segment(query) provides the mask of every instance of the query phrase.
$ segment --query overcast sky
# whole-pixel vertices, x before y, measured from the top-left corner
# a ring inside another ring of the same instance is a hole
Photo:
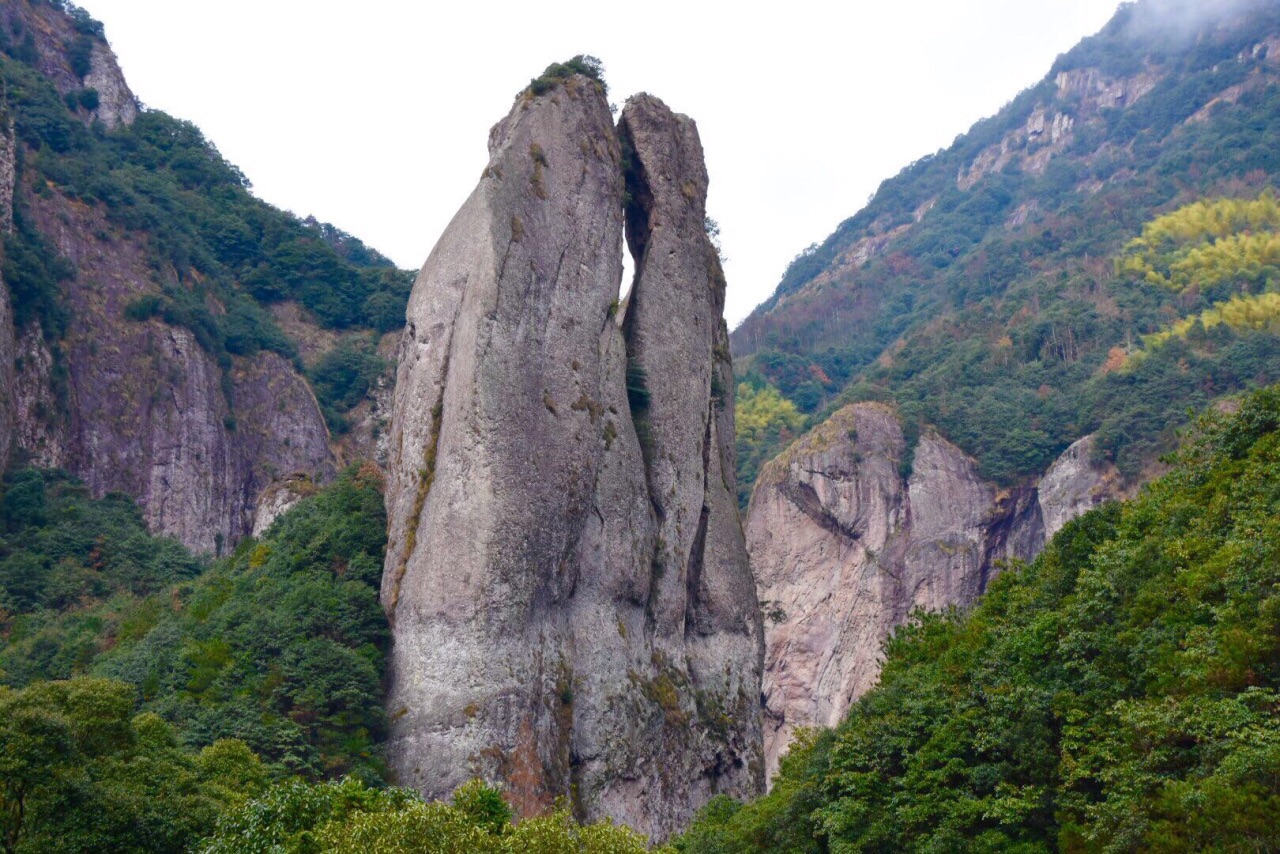
[[[658,0],[628,3],[466,2],[443,4],[380,0],[358,3],[321,0],[79,0],[105,27],[130,85],[144,104],[192,121],[250,178],[259,197],[302,215],[312,214],[360,237],[404,267],[417,268],[475,183],[487,159],[487,129],[509,110],[514,95],[549,63],[587,52],[603,59],[611,99],[621,104],[632,92],[649,91],[698,121],[711,177],[709,213],[721,223],[729,289],[727,314],[732,327],[772,292],[790,259],[859,209],[882,180],[941,147],[1045,75],[1056,56],[1101,27],[1115,10],[1116,0],[909,0],[890,3],[788,1],[754,14],[743,4]]]

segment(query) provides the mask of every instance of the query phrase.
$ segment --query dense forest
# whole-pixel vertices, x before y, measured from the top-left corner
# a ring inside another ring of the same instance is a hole
[[[973,612],[921,615],[889,642],[880,684],[861,698],[838,729],[809,733],[790,751],[768,797],[743,805],[721,798],[711,803],[675,847],[690,852],[956,851],[1264,851],[1280,846],[1280,500],[1280,387],[1246,396],[1234,414],[1206,414],[1171,462],[1174,469],[1129,503],[1111,503],[1068,524],[1033,563],[999,575]]]

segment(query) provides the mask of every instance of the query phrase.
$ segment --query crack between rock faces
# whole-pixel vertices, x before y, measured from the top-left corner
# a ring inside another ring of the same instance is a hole
[[[860,539],[860,533],[852,527],[846,525],[836,518],[824,505],[814,489],[808,483],[800,482],[795,484],[785,483],[779,487],[781,493],[802,512],[825,530],[852,540]]]

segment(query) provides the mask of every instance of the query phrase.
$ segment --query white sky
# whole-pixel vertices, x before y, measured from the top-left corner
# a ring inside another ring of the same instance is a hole
[[[879,183],[915,159],[937,150],[1045,75],[1056,56],[1101,27],[1115,10],[1116,0],[901,0],[895,3],[793,1],[762,6],[677,0],[584,4],[509,2],[410,3],[403,0],[218,0],[79,0],[105,27],[131,86],[143,103],[192,121],[250,178],[259,197],[304,216],[310,213],[359,237],[404,267],[416,269],[473,187],[487,159],[487,129],[507,112],[517,91],[549,63],[587,52],[603,59],[612,99],[620,104],[633,92],[650,91],[698,121],[711,175],[709,213],[721,223],[729,290],[726,313],[732,327],[772,292],[790,259],[862,207]]]

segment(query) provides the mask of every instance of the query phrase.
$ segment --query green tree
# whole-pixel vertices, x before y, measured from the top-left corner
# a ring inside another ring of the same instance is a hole
[[[218,742],[197,755],[180,747],[170,726],[151,713],[133,717],[133,691],[128,685],[99,679],[81,679],[64,682],[40,682],[19,691],[0,688],[0,803],[6,852],[175,852],[184,850],[211,831],[218,814],[262,790],[267,776],[257,759],[241,742]]]

